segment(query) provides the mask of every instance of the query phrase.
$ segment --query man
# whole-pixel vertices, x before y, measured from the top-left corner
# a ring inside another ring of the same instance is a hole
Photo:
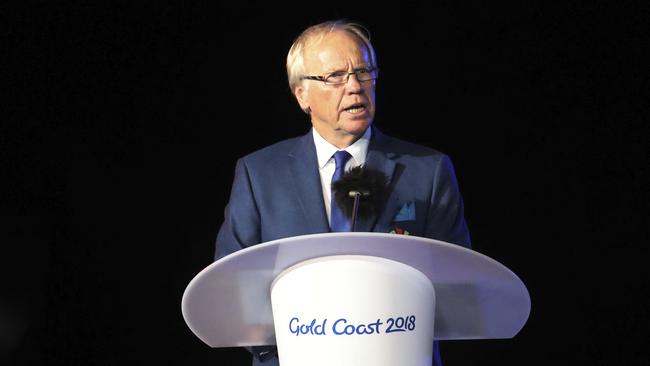
[[[331,182],[337,171],[359,166],[381,172],[387,178],[387,192],[381,210],[359,221],[355,231],[394,232],[431,238],[470,247],[469,233],[463,215],[462,201],[451,162],[443,153],[384,135],[372,125],[375,112],[375,90],[378,73],[375,52],[363,27],[344,21],[330,21],[307,28],[294,42],[287,57],[287,70],[291,89],[302,110],[309,115],[313,129],[304,136],[283,141],[238,159],[230,200],[225,211],[225,220],[218,234],[216,244],[216,259],[254,244],[292,236],[346,230],[339,208],[331,199]],[[277,358],[272,347],[253,347],[253,365],[277,365]],[[434,346],[435,365],[441,365],[437,342]]]

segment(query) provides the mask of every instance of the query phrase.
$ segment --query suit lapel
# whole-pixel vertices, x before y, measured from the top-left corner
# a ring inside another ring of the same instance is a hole
[[[370,143],[368,147],[368,153],[366,159],[365,167],[371,169],[383,172],[387,179],[387,186],[391,188],[391,183],[395,171],[396,165],[394,160],[395,154],[387,151],[385,139],[378,129],[373,127],[372,135]],[[377,214],[358,220],[356,227],[356,231],[361,232],[370,232],[374,227],[380,214],[384,212],[386,207],[392,206],[386,201]],[[388,200],[393,196],[391,191],[388,191],[385,199]]]
[[[295,191],[302,208],[310,232],[316,233],[329,231],[329,227],[325,210],[315,147],[313,141],[313,137],[311,131],[297,141],[298,143],[295,149],[289,153],[290,163],[290,168],[293,179]]]

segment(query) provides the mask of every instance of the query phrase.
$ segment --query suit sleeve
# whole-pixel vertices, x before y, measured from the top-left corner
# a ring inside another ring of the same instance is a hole
[[[260,216],[255,200],[248,167],[243,159],[239,159],[236,165],[235,174],[230,197],[224,213],[224,221],[218,233],[216,241],[215,260],[249,246],[260,243],[261,239],[260,231]],[[266,362],[277,356],[277,348],[273,346],[244,347],[255,357],[257,363]]]
[[[445,155],[443,155],[437,167],[434,177],[432,193],[428,211],[428,219],[426,225],[426,236],[440,240],[464,246],[470,248],[471,244],[469,231],[464,216],[463,202],[451,160]]]
[[[259,211],[256,204],[252,187],[249,169],[242,158],[237,161],[230,197],[224,213],[224,221],[218,233],[216,241],[215,260],[219,259],[229,254],[249,246],[260,243],[261,239],[260,230],[260,218]]]

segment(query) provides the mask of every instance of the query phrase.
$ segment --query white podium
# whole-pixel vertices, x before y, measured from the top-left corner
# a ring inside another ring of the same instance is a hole
[[[514,337],[526,323],[530,310],[530,298],[526,287],[517,276],[500,263],[475,251],[453,244],[425,238],[392,234],[355,232],[351,233],[328,233],[298,236],[259,244],[234,253],[211,264],[198,274],[188,285],[182,298],[182,311],[186,322],[195,335],[210,347],[256,346],[277,344],[281,366],[326,365],[347,366],[369,364],[378,365],[431,366],[433,340],[507,338]]]

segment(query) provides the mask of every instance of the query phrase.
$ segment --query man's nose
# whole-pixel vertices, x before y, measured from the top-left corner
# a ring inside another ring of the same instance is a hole
[[[351,93],[357,93],[363,90],[361,83],[358,81],[356,73],[350,73],[349,75],[348,73],[348,78],[345,85],[346,90]]]

